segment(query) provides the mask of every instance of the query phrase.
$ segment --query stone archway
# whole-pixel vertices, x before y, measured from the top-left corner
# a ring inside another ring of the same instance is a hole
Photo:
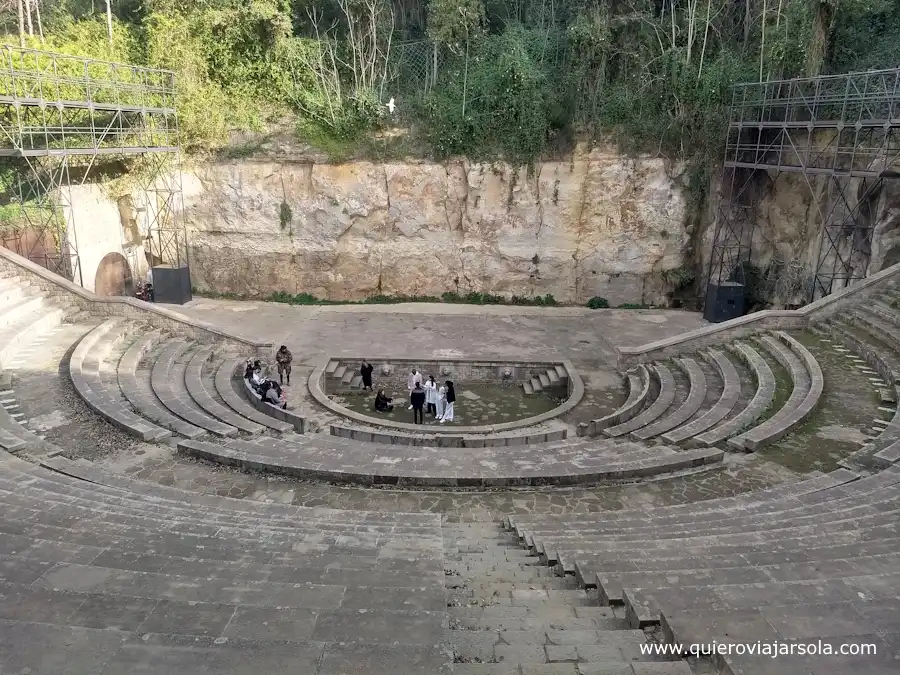
[[[881,271],[891,266],[900,263],[900,245],[897,245],[888,250],[884,258],[881,267]]]
[[[95,293],[100,296],[119,296],[129,294],[132,290],[132,276],[129,264],[121,254],[114,252],[106,255],[99,263],[95,277]]]

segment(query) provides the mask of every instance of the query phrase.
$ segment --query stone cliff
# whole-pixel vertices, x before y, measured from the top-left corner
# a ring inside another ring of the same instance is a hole
[[[352,162],[344,164],[243,162],[209,164],[184,176],[184,195],[194,284],[199,288],[261,296],[277,291],[306,292],[329,299],[361,299],[375,294],[436,295],[449,291],[528,296],[551,294],[560,302],[582,303],[593,296],[603,296],[612,303],[665,303],[674,274],[690,257],[691,232],[678,168],[653,157],[627,158],[609,149],[578,150],[569,161],[540,162],[531,169],[459,160],[445,163],[384,163]]]

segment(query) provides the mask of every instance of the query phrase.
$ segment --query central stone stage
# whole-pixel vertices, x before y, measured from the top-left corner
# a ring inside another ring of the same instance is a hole
[[[571,362],[564,360],[553,362],[524,362],[469,359],[404,359],[331,357],[323,360],[308,378],[308,389],[317,402],[334,413],[357,423],[436,435],[489,434],[535,426],[549,421],[569,411],[580,402],[584,394],[584,385]],[[432,374],[439,385],[450,379],[455,383],[457,392],[456,414],[460,419],[482,422],[478,424],[451,423],[439,426],[434,420],[418,425],[398,419],[408,407],[406,380],[408,375],[415,368],[425,379]],[[373,389],[383,388],[394,398],[395,408],[394,413],[378,414],[372,408],[372,399],[361,396],[362,378],[358,370],[364,359],[374,366]]]

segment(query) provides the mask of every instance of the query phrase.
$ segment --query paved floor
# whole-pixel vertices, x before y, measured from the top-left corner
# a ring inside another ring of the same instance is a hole
[[[197,299],[184,306],[166,306],[171,309],[216,325],[248,339],[287,344],[293,350],[296,363],[308,363],[327,355],[382,357],[407,357],[410,353],[428,357],[504,357],[522,359],[549,357],[568,358],[578,365],[615,365],[615,347],[639,345],[707,325],[698,313],[670,310],[592,310],[580,308],[543,308],[504,306],[451,305],[420,303],[394,305],[292,306],[276,303]]]

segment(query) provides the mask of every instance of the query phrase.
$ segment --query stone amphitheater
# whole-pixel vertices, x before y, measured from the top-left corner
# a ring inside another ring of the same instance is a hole
[[[122,298],[96,297],[5,250],[0,250],[0,460],[4,517],[0,521],[0,671],[3,675],[246,674],[682,675],[724,673],[735,675],[887,674],[900,672],[900,444],[900,265],[798,311],[767,311],[711,327],[685,312],[407,306],[299,308],[200,300],[177,310]],[[525,390],[564,383],[566,400],[556,410],[517,422],[480,426],[461,401],[458,424],[415,428],[401,422],[379,425],[337,405],[329,389],[358,385],[351,363],[360,357],[454,363],[464,358],[525,374]],[[273,361],[273,344],[289,343],[296,358],[288,411],[261,405],[239,376],[244,357]],[[527,363],[559,363],[530,376]]]

